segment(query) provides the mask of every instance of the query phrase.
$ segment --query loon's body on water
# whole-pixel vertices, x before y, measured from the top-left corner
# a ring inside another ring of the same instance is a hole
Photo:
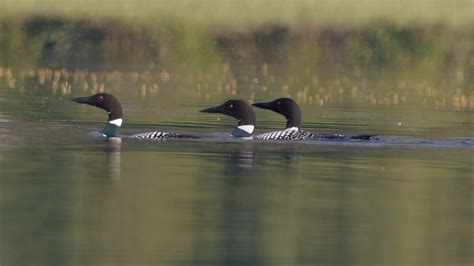
[[[256,119],[252,106],[241,100],[235,99],[233,100],[229,100],[222,104],[221,105],[200,110],[200,112],[211,113],[220,113],[226,115],[231,116],[238,119],[238,123],[236,127],[231,134],[233,137],[240,138],[246,138],[251,139],[255,127],[255,123]]]
[[[119,137],[119,130],[122,124],[123,120],[123,114],[121,105],[117,98],[111,94],[107,93],[99,93],[94,95],[86,97],[80,97],[72,98],[71,101],[91,105],[105,110],[108,114],[108,122],[105,127],[100,133],[102,137]],[[136,134],[126,137],[130,138],[139,139],[162,140],[167,139],[189,139],[200,138],[197,136],[195,136],[178,133],[170,132],[152,131],[154,132],[148,132]]]
[[[238,124],[231,134],[233,137],[246,139],[269,140],[301,140],[306,139],[313,135],[313,133],[300,131],[295,128],[289,128],[281,131],[269,132],[254,136],[252,135],[255,127],[256,118],[255,117],[255,113],[251,105],[241,100],[229,100],[218,106],[204,109],[200,112],[213,113],[221,113],[238,119]]]
[[[279,98],[269,102],[254,103],[253,105],[259,108],[268,109],[283,115],[287,120],[286,128],[283,130],[270,132],[261,134],[254,137],[256,139],[266,140],[270,139],[275,140],[312,140],[316,139],[337,140],[350,140],[354,139],[365,140],[369,140],[376,135],[353,135],[331,134],[324,134],[300,130],[302,118],[301,111],[297,103],[293,100],[289,98]]]

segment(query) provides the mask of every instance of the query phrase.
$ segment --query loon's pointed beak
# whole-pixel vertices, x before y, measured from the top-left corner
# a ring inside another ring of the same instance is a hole
[[[77,103],[90,104],[90,97],[74,97],[76,98],[71,98],[70,100]]]
[[[203,109],[198,112],[211,113],[222,113],[222,105],[214,107],[212,107]]]
[[[265,102],[259,102],[261,103],[256,103],[252,104],[253,106],[264,109],[270,109],[271,111],[272,107],[271,103]]]

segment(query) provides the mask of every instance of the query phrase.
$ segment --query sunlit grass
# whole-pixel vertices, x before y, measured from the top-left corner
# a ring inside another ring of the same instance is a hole
[[[438,81],[400,79],[391,81],[391,77],[384,77],[368,81],[367,77],[358,74],[346,75],[327,79],[308,72],[290,73],[283,77],[278,76],[275,69],[270,68],[265,64],[260,67],[260,73],[241,73],[239,78],[235,75],[229,65],[218,65],[214,67],[218,71],[206,72],[174,72],[170,73],[165,70],[159,72],[147,70],[140,72],[126,72],[118,70],[113,70],[96,72],[85,69],[57,69],[43,68],[35,69],[29,68],[16,72],[9,68],[0,68],[0,87],[12,92],[29,93],[39,93],[64,97],[72,95],[88,95],[100,92],[111,92],[118,95],[125,95],[142,98],[154,98],[169,94],[184,95],[189,98],[215,101],[233,97],[240,97],[250,102],[254,102],[256,98],[287,97],[294,98],[298,103],[322,107],[329,106],[342,106],[346,104],[360,104],[364,106],[421,106],[438,110],[454,110],[459,111],[474,110],[474,91],[467,85],[462,86],[462,81],[459,76],[456,84],[445,80]]]
[[[128,1],[124,0],[107,1],[85,0],[68,0],[64,1],[54,0],[1,0],[0,16],[4,17],[9,16],[50,15],[74,17],[80,17],[101,18],[106,17],[130,20],[139,23],[155,23],[161,20],[178,20],[184,22],[190,22],[215,27],[231,27],[243,30],[248,27],[252,27],[264,24],[280,24],[292,26],[299,26],[303,24],[340,25],[354,26],[367,23],[377,19],[384,19],[398,24],[429,23],[443,23],[455,26],[465,26],[474,22],[474,4],[472,0],[454,0],[450,1],[438,0],[423,1],[397,0],[322,0],[318,1],[304,0],[289,1],[275,0],[205,0],[201,1],[187,0],[170,1],[164,0],[155,1],[147,0]]]

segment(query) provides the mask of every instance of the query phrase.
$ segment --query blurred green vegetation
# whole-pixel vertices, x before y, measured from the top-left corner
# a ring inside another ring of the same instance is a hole
[[[473,2],[468,0],[444,1],[378,1],[374,0],[318,1],[299,0],[282,3],[270,0],[219,1],[215,0],[197,1],[188,0],[168,1],[108,1],[74,0],[64,1],[2,0],[2,8],[0,12],[0,62],[4,65],[33,64],[36,58],[40,64],[67,66],[85,66],[87,61],[95,67],[143,65],[149,61],[160,63],[181,62],[201,65],[218,60],[223,48],[234,48],[234,54],[251,56],[267,60],[292,55],[296,51],[310,58],[305,61],[306,65],[336,63],[357,67],[376,66],[398,66],[414,62],[423,64],[427,67],[439,66],[442,60],[470,60],[474,33]],[[226,46],[220,48],[222,38]],[[295,50],[302,47],[308,49]]]
[[[139,70],[147,69],[151,65],[175,71],[183,68],[206,69],[225,62],[240,64],[257,65],[264,63],[284,69],[295,69],[334,73],[338,71],[358,69],[367,71],[390,70],[428,75],[455,74],[461,70],[466,78],[472,79],[474,71],[474,26],[452,27],[439,24],[422,26],[414,25],[399,26],[389,21],[378,20],[360,27],[344,27],[311,25],[295,28],[284,25],[269,25],[242,32],[215,27],[211,29],[201,25],[189,24],[179,21],[171,21],[151,26],[133,25],[117,19],[92,19],[57,17],[36,16],[17,19],[5,18],[0,21],[0,65],[16,68],[33,67],[66,67],[71,68]]]
[[[473,1],[453,1],[448,4],[441,1],[392,1],[381,4],[377,1],[292,1],[284,4],[273,1],[178,1],[171,3],[164,1],[122,1],[97,3],[86,0],[64,2],[50,1],[4,1],[0,19],[0,82],[0,86],[14,88],[27,86],[28,79],[37,81],[40,87],[47,87],[54,93],[71,94],[76,88],[86,94],[104,90],[120,93],[126,88],[133,88],[135,95],[150,96],[166,89],[186,88],[208,99],[217,95],[238,95],[251,101],[260,94],[290,96],[302,102],[312,102],[324,105],[330,102],[345,102],[338,95],[362,96],[364,100],[377,104],[403,102],[411,96],[422,96],[417,103],[432,102],[438,109],[452,104],[457,109],[474,108],[474,25],[472,15]]]
[[[32,0],[1,0],[0,17],[19,17],[40,15],[95,19],[99,18],[120,19],[136,25],[151,25],[162,24],[167,21],[181,21],[186,24],[198,25],[212,28],[217,27],[243,31],[264,25],[287,25],[291,27],[299,27],[304,25],[345,26],[358,26],[370,23],[375,19],[384,18],[398,25],[427,24],[443,23],[455,27],[469,25],[474,22],[473,14],[473,4],[471,0],[453,0],[449,1],[437,0],[402,0],[390,1],[368,0],[340,0],[336,1],[328,0],[297,0],[289,1],[267,0],[204,0],[200,1],[190,0],[177,0],[173,1],[159,0],[138,0],[132,1],[122,0],[106,1],[84,0],[44,0],[40,1]]]

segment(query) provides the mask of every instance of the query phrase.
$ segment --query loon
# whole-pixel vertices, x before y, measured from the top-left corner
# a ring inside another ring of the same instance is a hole
[[[297,103],[293,100],[289,98],[279,98],[269,102],[262,102],[252,104],[256,107],[264,109],[268,109],[283,115],[287,120],[286,126],[284,130],[276,131],[265,133],[255,136],[255,139],[261,139],[265,140],[269,139],[284,140],[304,140],[319,139],[342,140],[358,139],[359,140],[369,140],[376,135],[353,135],[331,134],[326,134],[316,133],[300,130],[302,118],[301,111]]]
[[[119,137],[119,130],[122,124],[123,120],[123,114],[121,105],[116,97],[111,94],[107,93],[98,93],[91,96],[85,97],[81,97],[71,98],[70,100],[77,103],[81,103],[91,105],[105,110],[108,114],[108,122],[105,127],[100,133],[103,137]],[[172,139],[182,138],[187,139],[194,139],[200,137],[170,132],[152,131],[154,132],[149,132],[141,133],[129,136],[129,138],[140,139],[151,139],[155,140]]]
[[[221,113],[225,115],[231,116],[239,120],[236,128],[231,133],[233,137],[240,138],[246,138],[251,139],[255,126],[256,119],[254,111],[252,107],[247,103],[241,100],[237,99],[232,99],[234,100],[229,100],[222,104],[221,105],[200,110],[200,112],[211,113]]]
[[[200,112],[211,113],[222,113],[222,114],[234,117],[239,120],[236,127],[231,133],[233,137],[246,139],[269,140],[299,140],[306,139],[300,136],[311,136],[314,134],[310,132],[304,132],[292,130],[288,130],[266,133],[254,136],[252,135],[255,127],[256,120],[254,111],[251,105],[241,100],[229,100],[221,105],[200,110]]]

